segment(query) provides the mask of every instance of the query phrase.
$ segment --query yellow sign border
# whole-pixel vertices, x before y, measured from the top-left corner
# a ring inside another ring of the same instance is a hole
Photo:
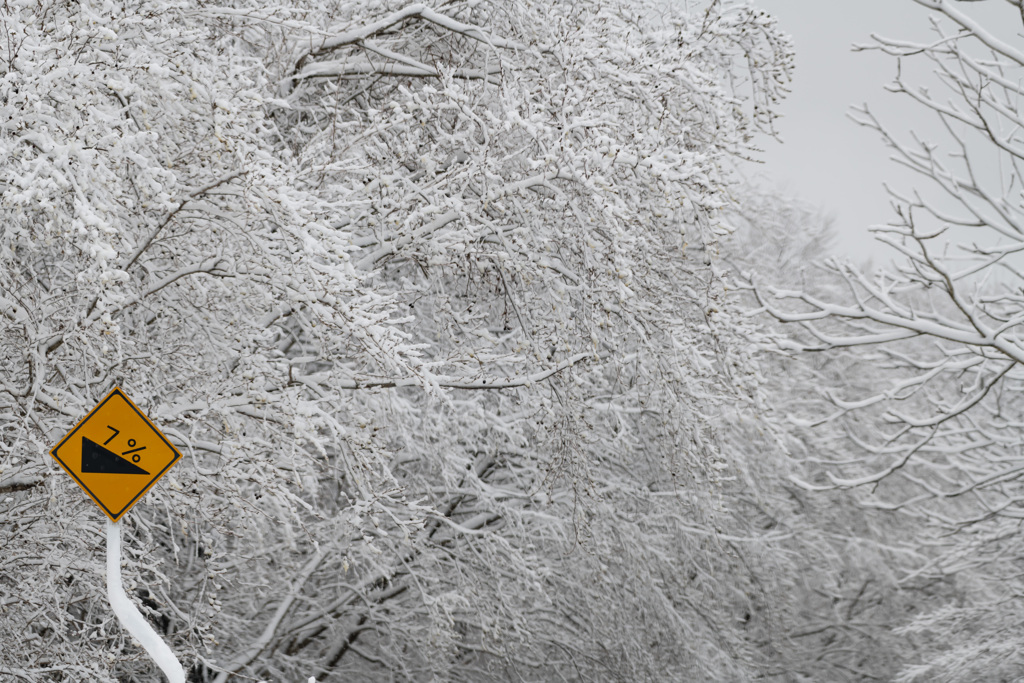
[[[96,406],[69,431],[59,443],[50,449],[50,454],[100,508],[112,522],[117,522],[151,489],[154,484],[166,474],[169,469],[181,459],[182,455],[148,417],[134,403],[120,387],[114,387]],[[116,396],[120,396],[128,405],[154,432],[172,452],[174,456],[167,465],[120,510],[116,513],[108,509],[63,460],[56,453],[109,401]]]

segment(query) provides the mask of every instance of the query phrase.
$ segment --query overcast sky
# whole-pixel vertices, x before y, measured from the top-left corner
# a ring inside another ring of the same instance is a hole
[[[925,38],[929,36],[928,11],[910,0],[755,0],[757,4],[777,17],[783,29],[793,37],[796,49],[796,67],[792,94],[782,107],[785,116],[779,126],[784,145],[766,139],[764,172],[774,184],[833,215],[841,235],[840,248],[857,262],[885,251],[871,240],[867,227],[890,220],[892,213],[882,182],[887,181],[904,190],[920,182],[888,161],[889,153],[873,131],[856,125],[847,116],[851,106],[867,103],[878,117],[900,132],[931,126],[921,109],[883,89],[895,73],[895,60],[877,52],[852,52],[852,43],[869,43],[872,32],[891,38]],[[999,0],[961,4],[987,26],[998,25],[1003,38],[1020,43],[1020,19],[1016,9]]]

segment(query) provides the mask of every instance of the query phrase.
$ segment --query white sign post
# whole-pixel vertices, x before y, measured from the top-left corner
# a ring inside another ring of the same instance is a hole
[[[142,646],[163,672],[170,683],[185,683],[186,679],[183,668],[172,651],[130,600],[123,588],[121,573],[121,524],[107,521],[107,580],[108,598],[114,612],[123,626]]]

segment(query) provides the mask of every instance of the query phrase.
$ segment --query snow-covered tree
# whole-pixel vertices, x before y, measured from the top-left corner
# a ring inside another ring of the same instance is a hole
[[[762,305],[777,319],[802,326],[799,345],[809,350],[855,355],[875,380],[874,387],[825,387],[833,409],[813,419],[819,425],[842,425],[848,437],[845,448],[818,456],[811,478],[799,479],[806,488],[857,489],[871,507],[905,512],[919,522],[919,559],[904,568],[908,579],[957,580],[963,611],[952,605],[904,629],[915,644],[918,664],[905,671],[906,680],[975,680],[1021,669],[1020,659],[986,654],[1011,652],[1010,633],[995,626],[1020,611],[1019,553],[1009,539],[1017,533],[1024,506],[1019,480],[1024,419],[1018,395],[1024,377],[1021,252],[1024,247],[1021,163],[1024,153],[1020,129],[1024,51],[1000,36],[1000,27],[985,27],[972,16],[969,5],[942,0],[914,0],[929,12],[935,39],[923,43],[876,37],[873,47],[895,57],[898,65],[890,90],[912,100],[939,122],[937,138],[918,131],[908,136],[877,119],[866,106],[857,113],[856,121],[879,132],[897,161],[926,181],[917,191],[892,190],[897,219],[876,231],[879,239],[897,252],[893,267],[870,275],[836,259],[827,265],[847,290],[829,295],[792,285],[757,288]],[[1019,23],[1017,8],[1005,8],[1009,26]],[[986,666],[1000,658],[1000,668]]]
[[[828,391],[871,393],[892,378],[855,349],[836,349],[828,353],[799,353],[784,324],[768,320],[752,339],[763,349],[758,365],[763,402],[758,422],[737,420],[728,448],[747,454],[737,465],[737,481],[728,488],[726,498],[740,516],[782,535],[777,542],[793,558],[786,569],[788,600],[771,604],[777,615],[774,634],[779,680],[838,681],[893,680],[909,662],[919,661],[907,638],[894,631],[919,616],[962,596],[954,581],[911,575],[932,558],[920,545],[920,525],[917,521],[859,505],[858,491],[807,491],[799,485],[832,469],[837,461],[856,459],[861,454],[850,442],[849,433],[863,434],[878,428],[867,414],[851,413],[843,420],[828,419],[836,412]],[[761,280],[783,288],[801,289],[820,298],[844,296],[844,282],[819,261],[837,237],[828,218],[777,191],[744,191],[742,203],[729,211],[727,221],[734,231],[722,247],[732,273],[756,272]],[[756,298],[741,286],[735,294],[750,308],[756,308]]]
[[[731,313],[716,265],[719,210],[729,201],[730,164],[750,155],[753,132],[769,128],[790,69],[790,48],[767,15],[742,4],[716,2],[692,16],[637,2],[403,4],[385,1],[280,5],[134,1],[73,3],[4,4],[0,72],[0,346],[2,350],[0,493],[2,675],[30,681],[153,679],[148,662],[112,621],[101,584],[102,517],[47,455],[48,448],[112,386],[121,385],[180,448],[186,457],[126,520],[126,581],[198,681],[358,678],[362,680],[743,680],[768,667],[774,649],[749,633],[750,601],[774,575],[749,569],[779,560],[771,543],[738,541],[728,531],[749,525],[721,501],[735,454],[722,448],[721,418],[759,400],[741,318]],[[771,632],[770,610],[759,615],[761,633]]]

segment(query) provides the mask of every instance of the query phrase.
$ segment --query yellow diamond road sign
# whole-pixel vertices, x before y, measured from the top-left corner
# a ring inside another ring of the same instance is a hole
[[[120,388],[115,388],[51,450],[51,454],[113,522],[117,522],[182,456],[177,450]]]

